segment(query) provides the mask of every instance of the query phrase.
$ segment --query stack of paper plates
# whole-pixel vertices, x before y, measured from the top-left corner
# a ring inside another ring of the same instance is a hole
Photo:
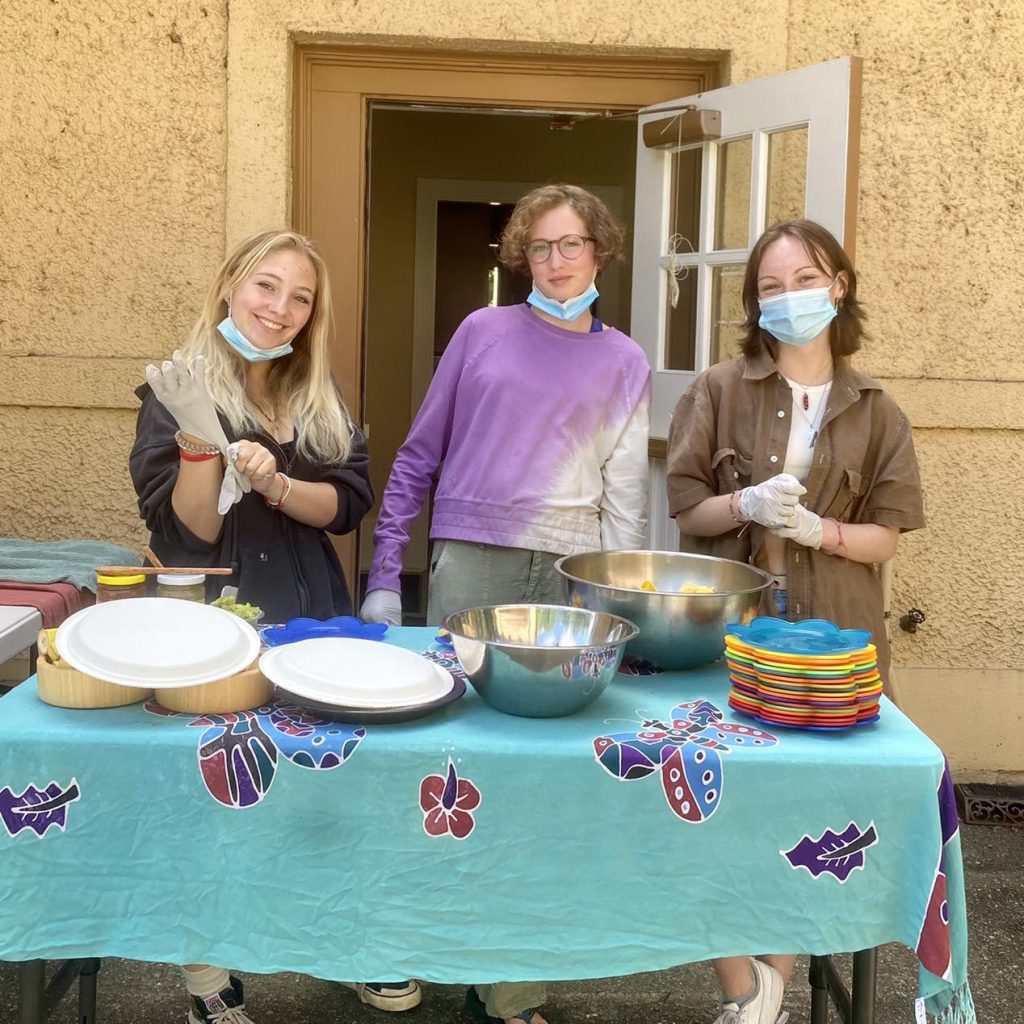
[[[361,712],[411,712],[440,703],[453,694],[456,684],[452,675],[435,663],[413,652],[379,642],[354,638],[320,637],[291,643],[268,650],[260,658],[261,671],[295,702],[319,711],[331,710]]]
[[[882,683],[877,668],[876,650],[868,630],[843,630],[829,620],[805,620],[793,623],[774,618],[759,617],[746,626],[732,623],[726,636],[726,658],[732,685],[728,703],[736,710],[775,725],[809,729],[844,729],[878,720]]]

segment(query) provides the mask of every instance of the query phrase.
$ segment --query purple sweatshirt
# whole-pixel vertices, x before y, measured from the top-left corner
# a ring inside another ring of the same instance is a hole
[[[404,444],[397,453],[381,505],[374,534],[375,551],[367,588],[397,590],[410,526],[426,498],[437,469],[443,463],[433,505],[431,538],[464,540],[561,554],[642,546],[646,518],[650,368],[642,348],[614,328],[597,333],[577,333],[546,322],[522,305],[478,309],[464,320],[451,339]]]

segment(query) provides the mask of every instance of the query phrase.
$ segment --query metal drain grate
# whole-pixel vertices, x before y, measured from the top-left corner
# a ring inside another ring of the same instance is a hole
[[[1015,826],[1024,827],[1024,786],[975,783],[956,785],[962,820],[966,823]]]

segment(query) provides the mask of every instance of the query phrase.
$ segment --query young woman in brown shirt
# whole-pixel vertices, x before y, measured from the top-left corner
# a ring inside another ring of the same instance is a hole
[[[900,532],[924,527],[920,481],[908,419],[877,381],[851,368],[848,357],[861,347],[863,320],[853,265],[835,238],[820,225],[801,219],[775,225],[762,235],[751,252],[742,289],[745,313],[743,356],[711,367],[682,396],[674,412],[668,439],[667,481],[670,511],[680,526],[682,549],[752,562],[777,577],[762,613],[797,619],[826,618],[845,628],[870,628],[878,650],[879,669],[888,687],[889,654],[883,619],[883,599],[876,566],[894,556]],[[738,957],[715,961],[723,994],[723,1011],[716,1024],[775,1024],[795,956],[777,955],[754,959]]]

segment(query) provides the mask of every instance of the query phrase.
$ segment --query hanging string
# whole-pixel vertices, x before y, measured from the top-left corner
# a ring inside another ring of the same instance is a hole
[[[664,269],[668,276],[668,290],[670,306],[674,311],[677,307],[680,291],[679,282],[687,280],[691,267],[687,265],[680,265],[678,261],[679,247],[685,244],[686,248],[684,252],[695,253],[692,243],[679,232],[671,234],[668,240],[667,251],[668,264]]]
[[[695,253],[692,242],[680,233],[674,230],[677,224],[679,197],[680,190],[678,181],[673,179],[670,225],[673,230],[668,239],[666,253],[668,262],[664,269],[668,277],[668,295],[670,306],[674,311],[677,307],[680,293],[679,282],[688,279],[690,269],[689,265],[680,265],[679,260],[680,247],[685,245],[685,252]],[[673,158],[677,165],[674,179],[678,177],[678,157],[682,144],[682,114],[675,117],[677,132],[677,148],[673,153]]]

